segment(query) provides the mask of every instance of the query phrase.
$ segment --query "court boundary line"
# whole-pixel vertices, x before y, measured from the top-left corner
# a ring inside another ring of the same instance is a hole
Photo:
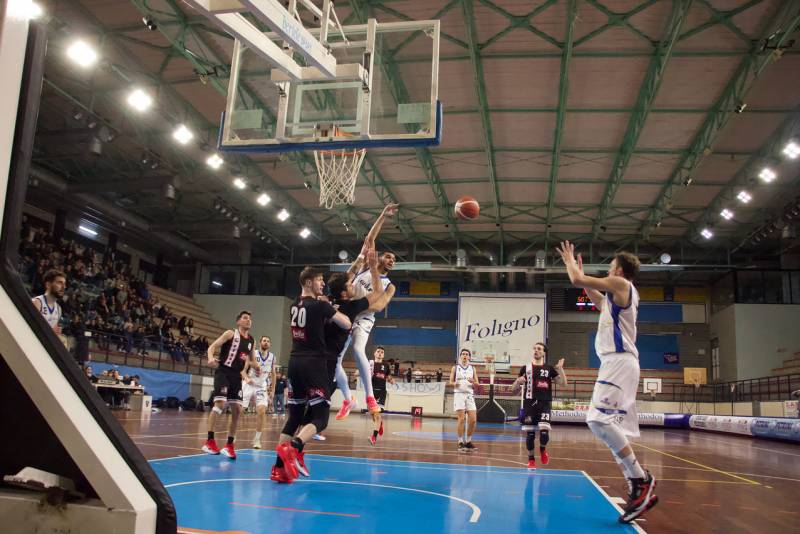
[[[404,491],[427,494],[457,501],[468,506],[472,511],[469,522],[472,523],[477,523],[481,515],[481,509],[473,503],[464,499],[450,495],[412,488],[359,482],[337,481],[322,480],[300,479],[296,479],[295,482],[308,483],[324,483],[376,487]],[[270,478],[228,478],[224,479],[204,479],[180,482],[163,485],[168,489],[173,487],[186,486],[206,483],[225,482],[252,481],[270,481]]]
[[[719,469],[686,459],[679,456],[656,449],[640,443],[634,443],[634,445],[645,448],[646,449],[684,462],[704,468],[710,471],[716,472],[748,483],[752,485],[761,486],[761,483],[736,475],[730,472]]]
[[[534,475],[572,477],[580,477],[580,470],[550,470],[531,473],[524,469],[515,467],[469,465],[450,463],[429,462],[414,460],[374,459],[361,457],[308,453],[306,457],[325,462],[375,466],[380,467],[402,467],[404,466],[385,462],[400,462],[404,464],[417,464],[417,468],[423,469],[474,472],[490,472],[529,476]],[[251,449],[242,449],[238,454],[249,453],[256,455],[265,454],[274,454],[274,451],[270,451]],[[323,458],[337,458],[340,460],[327,460]],[[477,469],[465,469],[465,467],[472,467]],[[362,461],[346,461],[344,460],[364,460]],[[565,472],[569,474],[562,474],[557,472]]]
[[[590,481],[591,483],[597,490],[611,505],[616,510],[622,515],[624,511],[612,498],[589,474],[582,470],[579,472],[582,473],[584,477]],[[635,520],[627,524],[634,528],[639,534],[648,534]]]

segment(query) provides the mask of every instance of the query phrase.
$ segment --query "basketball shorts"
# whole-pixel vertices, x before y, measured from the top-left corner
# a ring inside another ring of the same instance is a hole
[[[243,395],[242,390],[242,378],[240,372],[234,370],[220,365],[215,372],[214,379],[213,402],[224,401],[229,403],[242,404]]]
[[[473,393],[456,391],[454,394],[454,410],[457,411],[461,410],[472,411],[476,411],[476,405]]]
[[[326,362],[327,371],[328,375],[328,385],[327,394],[326,398],[330,401],[332,395],[337,388],[336,379],[336,370],[338,362],[338,357],[335,359],[328,358]]]
[[[381,407],[385,408],[386,401],[387,395],[387,389],[381,389],[373,388],[374,394],[377,404]]]
[[[243,402],[243,408],[246,409],[250,406],[251,399],[255,398],[255,406],[268,406],[269,402],[268,391],[268,385],[260,386],[255,386],[243,382],[242,386]]]
[[[287,405],[308,405],[313,406],[321,402],[329,403],[329,396],[332,386],[326,357],[303,356],[305,357],[290,357],[288,368]]]
[[[547,400],[525,399],[523,405],[523,411],[521,425],[521,430],[526,431],[533,431],[537,429],[542,430],[550,430],[551,412],[551,401]]]
[[[601,356],[601,363],[586,420],[607,423],[615,422],[619,424],[626,436],[639,437],[639,428],[636,407],[636,396],[638,388],[640,371],[638,358],[628,352]]]

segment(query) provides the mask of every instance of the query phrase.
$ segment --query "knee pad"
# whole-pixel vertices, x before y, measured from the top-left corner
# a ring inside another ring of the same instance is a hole
[[[327,427],[330,414],[330,410],[329,405],[325,402],[320,402],[310,407],[308,411],[311,417],[310,423],[315,426],[317,433],[322,432]]]
[[[532,451],[534,447],[535,441],[535,432],[533,431],[528,431],[526,437],[526,447],[528,451]]]
[[[542,447],[546,446],[549,441],[549,430],[543,430],[540,430],[540,444]]]
[[[608,446],[615,455],[626,446],[629,444],[627,439],[619,424],[615,423],[603,423],[596,421],[591,421],[587,423],[589,427],[596,436]]]

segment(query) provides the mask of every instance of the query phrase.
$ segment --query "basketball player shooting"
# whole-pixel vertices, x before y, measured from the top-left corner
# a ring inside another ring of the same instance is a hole
[[[375,322],[375,312],[368,310],[361,313],[355,318],[350,339],[350,344],[353,348],[353,354],[365,391],[367,407],[371,414],[380,413],[380,408],[375,399],[371,379],[371,371],[369,361],[366,354],[366,345]],[[375,248],[375,241],[381,230],[386,218],[395,214],[399,208],[399,204],[388,204],[371,228],[365,239],[361,253],[348,272],[357,273],[352,283],[355,289],[354,300],[362,298],[374,291],[371,275],[368,268],[362,268],[366,251]],[[378,256],[378,269],[381,276],[381,284],[384,290],[386,305],[390,302],[395,292],[395,287],[388,278],[388,274],[395,265],[395,255],[387,251]],[[338,386],[345,395],[345,400],[336,418],[340,420],[346,417],[355,406],[355,398],[347,394],[346,375],[341,365],[337,365],[336,377]]]
[[[575,257],[573,244],[565,240],[558,250],[566,267],[569,278],[574,286],[585,289],[593,303],[600,311],[595,348],[601,363],[587,416],[587,424],[597,438],[605,443],[620,466],[628,483],[629,497],[619,522],[629,523],[654,506],[659,501],[655,493],[656,479],[638,463],[627,436],[639,437],[639,430],[635,404],[640,372],[636,341],[637,329],[636,324],[639,296],[633,282],[640,269],[640,261],[632,254],[624,251],[615,254],[605,279],[584,275],[581,255]]]

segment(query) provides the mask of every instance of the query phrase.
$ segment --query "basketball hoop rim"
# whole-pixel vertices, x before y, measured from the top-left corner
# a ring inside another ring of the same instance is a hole
[[[320,155],[325,156],[354,157],[353,158],[357,157],[366,152],[366,148],[356,148],[354,149],[342,148],[336,149],[315,149],[314,152]],[[354,138],[357,136],[349,132],[345,131],[338,127],[334,127],[334,138],[340,137],[345,138]]]

